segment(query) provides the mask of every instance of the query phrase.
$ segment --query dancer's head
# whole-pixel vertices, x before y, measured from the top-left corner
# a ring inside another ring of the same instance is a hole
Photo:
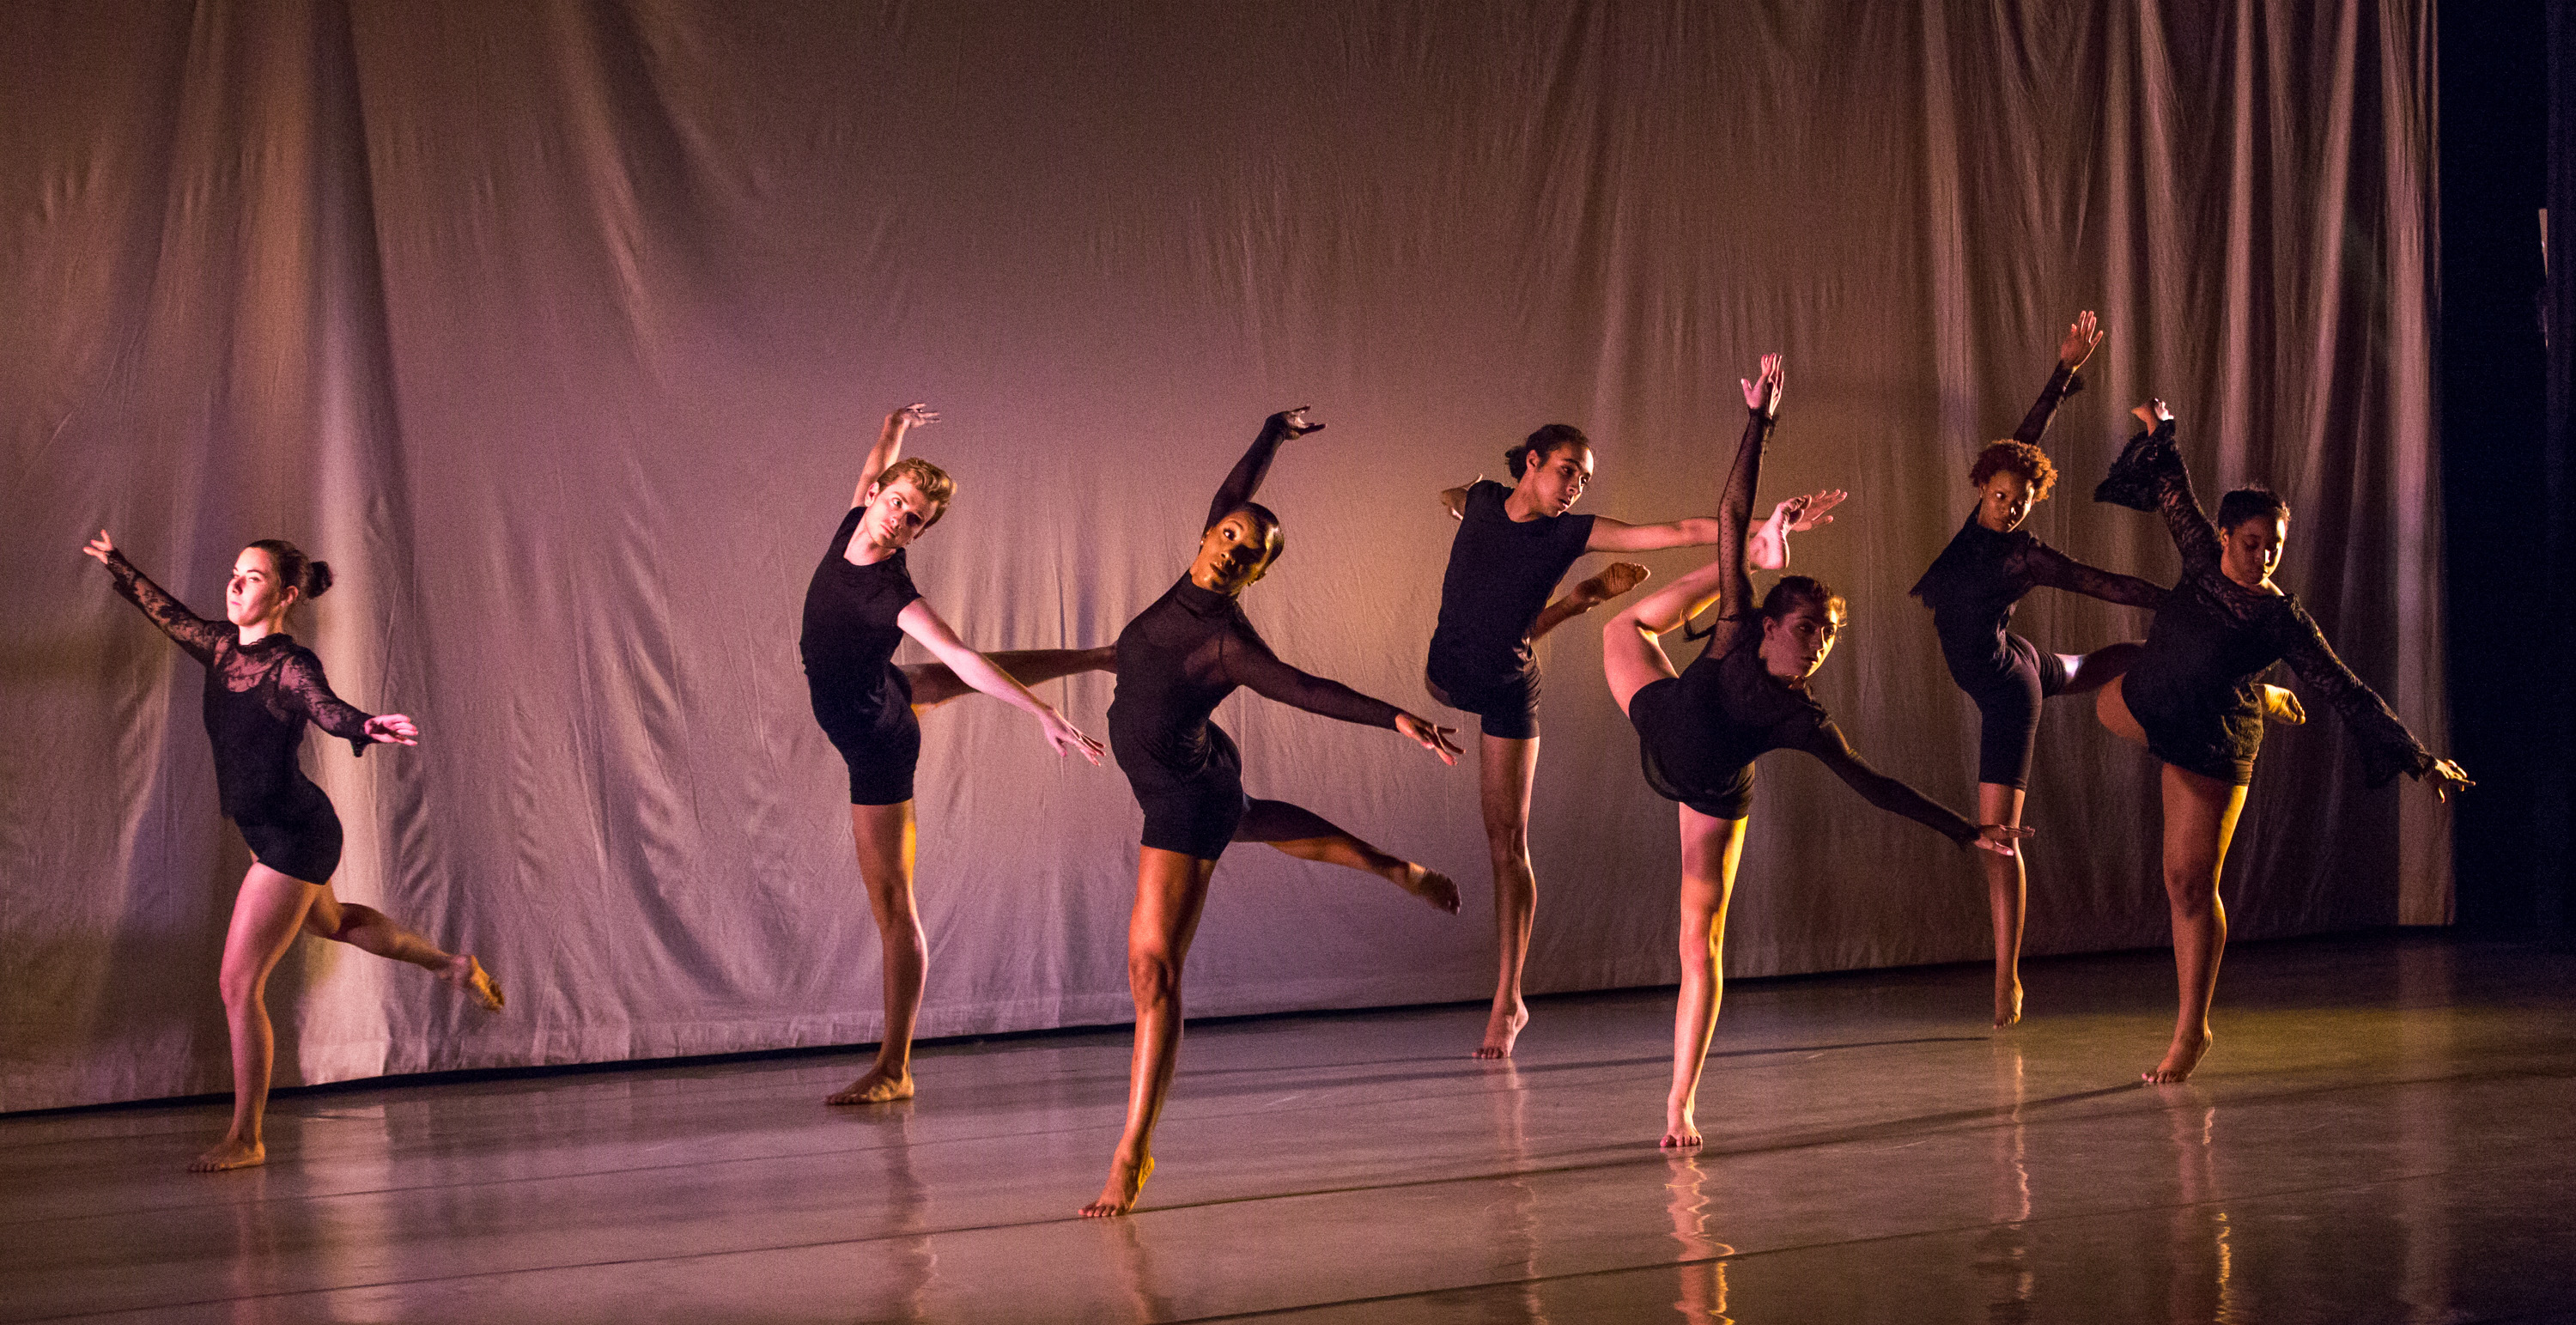
[[[1821,666],[1847,622],[1845,598],[1823,582],[1804,575],[1786,575],[1773,585],[1763,600],[1759,613],[1762,621],[1759,649],[1765,668],[1776,678],[1800,685]]]
[[[947,473],[932,463],[914,456],[899,460],[882,471],[869,487],[864,503],[867,509],[859,534],[868,545],[900,550],[940,520],[954,493],[956,484]]]
[[[2262,583],[2277,566],[2286,538],[2290,507],[2278,494],[2257,485],[2226,492],[2220,504],[2217,520],[2222,540],[2222,570],[2230,579],[2250,586]]]
[[[264,623],[272,631],[280,629],[288,611],[297,603],[320,595],[329,589],[334,579],[327,562],[311,559],[292,543],[281,539],[263,539],[246,546],[238,555],[226,589],[227,620],[244,628]]]
[[[1547,424],[1536,430],[1521,444],[1506,450],[1505,458],[1518,487],[1544,516],[1563,515],[1579,498],[1595,467],[1589,440],[1580,429],[1568,424]]]
[[[2056,478],[2056,469],[2039,447],[2013,440],[2000,440],[1987,445],[1972,466],[1969,477],[1980,498],[1976,519],[1982,527],[1998,532],[2011,532],[2025,520],[2031,508],[2047,498]]]
[[[1190,569],[1190,579],[1200,587],[1237,595],[1259,579],[1284,551],[1284,536],[1278,516],[1259,503],[1248,503],[1218,520],[1203,533],[1201,545]]]

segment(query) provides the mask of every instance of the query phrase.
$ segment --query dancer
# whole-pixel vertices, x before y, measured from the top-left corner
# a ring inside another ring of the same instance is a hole
[[[1740,531],[1749,519],[1761,458],[1784,388],[1780,355],[1763,355],[1759,379],[1742,383],[1750,415],[1722,496],[1717,559],[1621,611],[1603,629],[1604,671],[1613,696],[1637,732],[1645,778],[1657,793],[1678,804],[1682,865],[1680,894],[1682,983],[1676,1009],[1673,1072],[1661,1145],[1685,1149],[1702,1144],[1694,1119],[1696,1091],[1721,997],[1723,924],[1741,852],[1758,754],[1794,748],[1817,758],[1876,807],[1914,819],[1959,843],[2008,854],[2029,829],[1971,822],[1862,762],[1806,687],[1845,625],[1843,597],[1809,576],[1783,576],[1754,612]],[[1702,655],[1678,676],[1659,640],[1714,602],[1721,613]]]
[[[2188,1079],[2212,1042],[2208,1019],[2227,928],[2217,886],[2268,717],[2295,723],[2305,718],[2288,692],[2256,682],[2275,661],[2286,661],[2354,728],[2370,786],[2382,786],[2400,772],[2429,783],[2439,799],[2471,784],[2458,764],[2427,752],[2376,693],[2347,669],[2295,598],[2271,582],[2289,527],[2288,503],[2264,488],[2242,488],[2225,494],[2214,527],[2199,504],[2174,439],[2174,417],[2159,399],[2133,409],[2143,426],[2095,492],[2095,500],[2162,514],[2182,559],[2183,574],[2154,620],[2139,656],[2095,700],[2102,724],[2161,760],[2162,862],[2176,957],[2179,1003],[2175,1033],[2164,1059],[2140,1078],[2154,1084]]]
[[[990,694],[1036,717],[1046,739],[1059,755],[1078,752],[1096,766],[1103,749],[1027,689],[1028,685],[1115,664],[1107,649],[1030,651],[984,655],[966,646],[914,587],[906,565],[906,548],[941,518],[955,490],[953,479],[928,461],[900,457],[908,430],[937,420],[937,413],[918,403],[891,412],[864,462],[852,502],[808,584],[800,643],[814,715],[849,767],[852,824],[859,867],[881,940],[886,1026],[873,1067],[826,1102],[837,1105],[884,1103],[915,1095],[908,1059],[926,975],[926,948],[913,889],[916,837],[912,784],[921,740],[915,713],[974,690]],[[889,661],[906,634],[922,644],[939,662],[898,668]]]
[[[1528,825],[1537,751],[1540,671],[1532,645],[1554,627],[1645,582],[1650,572],[1638,563],[1616,562],[1551,604],[1547,596],[1576,560],[1588,552],[1638,552],[1704,545],[1720,536],[1720,520],[1706,516],[1644,526],[1569,512],[1595,471],[1588,437],[1570,424],[1548,424],[1505,453],[1514,486],[1483,480],[1441,493],[1442,503],[1460,523],[1444,577],[1440,610],[1426,665],[1426,690],[1440,704],[1477,714],[1480,721],[1479,797],[1494,882],[1499,978],[1477,1058],[1507,1058],[1528,1019],[1521,983],[1534,920],[1536,883],[1528,846]],[[1788,533],[1830,522],[1829,510],[1846,496],[1836,490],[1782,503],[1754,537],[1751,555],[1758,567],[1780,569]]]
[[[2018,826],[2044,698],[2096,689],[2117,675],[2137,654],[2136,642],[2115,643],[2085,655],[2046,653],[2009,629],[2016,603],[2036,587],[2047,586],[2151,611],[2165,598],[2163,589],[2145,580],[2084,565],[2049,547],[2020,527],[2032,507],[2049,496],[2057,472],[2038,444],[2060,402],[2083,386],[2079,371],[2102,338],[2094,311],[2086,310],[2069,326],[2051,378],[2011,439],[1989,444],[1974,461],[1968,477],[1978,506],[1911,591],[1931,609],[1949,674],[1981,713],[1977,814],[1981,821]],[[2002,1027],[2018,1023],[2023,1005],[2018,963],[2026,901],[2025,861],[2018,853],[1983,857],[1996,952],[1992,1024]]]
[[[102,531],[83,550],[108,568],[120,593],[207,670],[202,710],[215,760],[221,811],[235,823],[254,855],[236,897],[221,958],[219,985],[231,1043],[235,1107],[227,1135],[188,1166],[203,1173],[264,1164],[263,1122],[275,1050],[265,999],[265,982],[299,930],[422,968],[490,1011],[503,1007],[503,991],[474,956],[447,953],[375,909],[338,899],[328,884],[342,853],[342,826],[327,796],[300,768],[299,746],[307,722],[347,741],[360,757],[372,743],[418,745],[419,727],[405,714],[367,715],[333,695],[317,657],[284,632],[290,609],[332,586],[331,569],[283,540],[260,540],[240,551],[227,581],[225,621],[202,619],[140,572]]]
[[[1183,1024],[1181,976],[1216,864],[1230,842],[1262,842],[1294,857],[1374,873],[1445,912],[1457,912],[1457,886],[1445,876],[1377,849],[1299,805],[1246,797],[1237,746],[1208,716],[1237,686],[1318,715],[1367,726],[1391,727],[1453,765],[1458,752],[1446,729],[1330,680],[1302,672],[1277,659],[1242,612],[1239,596],[1277,560],[1284,546],[1279,520],[1253,499],[1282,442],[1320,429],[1300,408],[1273,415],[1214,496],[1194,562],[1175,585],[1128,624],[1117,640],[1119,685],[1109,715],[1113,751],[1145,813],[1136,896],[1128,939],[1128,967],[1137,1014],[1127,1117],[1103,1190],[1080,1212],[1087,1217],[1125,1214],[1153,1169],[1150,1136],[1169,1090]]]

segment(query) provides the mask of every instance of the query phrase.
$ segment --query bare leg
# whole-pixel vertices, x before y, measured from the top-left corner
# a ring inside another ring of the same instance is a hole
[[[1169,1092],[1183,1025],[1181,978],[1187,952],[1201,917],[1216,862],[1142,846],[1138,866],[1138,888],[1128,941],[1131,990],[1137,1009],[1127,1120],[1100,1196],[1079,1210],[1084,1218],[1127,1214],[1153,1169],[1149,1138]]]
[[[373,907],[341,901],[326,883],[312,901],[303,921],[303,930],[319,938],[345,943],[377,956],[418,966],[489,1011],[500,1011],[506,1001],[501,987],[472,954],[450,954]]]
[[[985,655],[996,667],[1023,685],[1031,687],[1069,675],[1092,671],[1115,672],[1115,645],[1086,650],[1032,650],[993,652]],[[918,714],[965,695],[977,693],[942,662],[910,664],[902,669],[912,688],[912,706]]]
[[[2018,977],[2018,963],[2026,906],[2026,875],[2021,851],[2009,858],[1981,850],[1978,854],[1987,880],[1994,940],[1995,963],[1993,1024],[1998,1027],[2012,1026],[2020,1020],[2023,994]],[[1978,823],[2019,826],[2025,795],[2023,789],[2002,784],[1980,783],[1978,789]]]
[[[1680,951],[1682,978],[1676,1006],[1673,1074],[1661,1147],[1689,1149],[1703,1144],[1694,1120],[1696,1095],[1722,994],[1722,950],[1724,922],[1748,821],[1716,819],[1678,805],[1682,856],[1680,899]]]
[[[2122,680],[2116,677],[2098,691],[2096,703],[2097,717],[2103,726],[2114,735],[2142,749],[2146,748],[2147,742],[2143,729],[2126,705]]]
[[[909,1050],[926,977],[926,948],[913,891],[916,832],[912,801],[890,806],[851,805],[851,814],[859,866],[881,942],[886,1024],[877,1059],[869,1071],[826,1101],[835,1105],[883,1103],[912,1097],[916,1090],[909,1074]]]
[[[1659,642],[1659,636],[1681,627],[1691,616],[1715,603],[1732,582],[1743,593],[1744,577],[1722,557],[1684,575],[1665,587],[1643,597],[1605,623],[1603,659],[1605,676],[1616,702],[1625,714],[1635,692],[1653,681],[1678,675]]]
[[[2225,915],[2218,889],[2220,872],[2245,798],[2244,788],[2168,765],[2162,766],[2164,880],[2170,909],[2177,970],[2179,1004],[2175,1035],[2164,1060],[2141,1078],[2154,1084],[2187,1080],[2212,1041],[2208,1018],[2226,935]]]
[[[1521,981],[1534,923],[1536,884],[1528,849],[1528,821],[1539,738],[1511,739],[1485,735],[1480,744],[1480,803],[1493,879],[1499,973],[1486,1027],[1474,1056],[1480,1059],[1508,1058],[1528,1020]]]
[[[235,1098],[231,1126],[222,1141],[202,1153],[188,1166],[192,1171],[209,1172],[264,1164],[263,1122],[274,1057],[273,1031],[264,1001],[265,982],[305,921],[306,914],[323,889],[254,862],[245,875],[232,912],[221,961],[219,986],[229,1030]]]
[[[2124,673],[2143,651],[2142,643],[2122,641],[2082,655],[2057,654],[2068,676],[2062,694],[2076,694],[2098,689]]]
[[[1233,840],[1262,843],[1301,859],[1340,866],[1375,875],[1453,915],[1460,906],[1458,888],[1447,876],[1389,854],[1304,808],[1275,800],[1253,800]]]

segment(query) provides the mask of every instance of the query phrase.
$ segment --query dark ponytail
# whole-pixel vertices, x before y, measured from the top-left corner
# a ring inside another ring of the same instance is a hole
[[[1532,457],[1542,463],[1558,448],[1573,445],[1589,446],[1588,437],[1577,427],[1567,424],[1547,424],[1534,431],[1523,443],[1508,449],[1504,454],[1511,476],[1517,481],[1523,475]]]
[[[281,587],[298,589],[301,598],[308,600],[319,597],[331,587],[335,578],[327,562],[310,558],[292,543],[282,539],[264,539],[253,542],[249,547],[265,552],[272,560]]]

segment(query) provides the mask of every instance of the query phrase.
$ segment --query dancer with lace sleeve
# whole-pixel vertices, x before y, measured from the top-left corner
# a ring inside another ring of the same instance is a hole
[[[108,568],[119,592],[206,669],[202,708],[215,762],[221,812],[235,823],[255,857],[236,896],[221,959],[220,989],[231,1040],[234,1109],[227,1135],[188,1166],[194,1171],[218,1171],[264,1164],[263,1123],[274,1058],[273,1029],[265,1007],[265,982],[299,931],[418,966],[491,1011],[503,1006],[503,991],[473,956],[447,953],[373,908],[338,899],[330,885],[342,852],[342,826],[326,794],[303,773],[298,755],[307,723],[348,741],[357,756],[376,743],[417,745],[420,728],[405,714],[368,715],[333,694],[318,658],[284,631],[291,608],[331,587],[331,569],[283,540],[261,540],[242,549],[229,575],[224,621],[201,618],[135,568],[103,529],[83,550]]]
[[[1551,603],[1548,595],[1577,559],[1590,552],[1637,552],[1706,545],[1719,537],[1721,521],[1709,516],[1638,526],[1605,517],[1570,513],[1595,471],[1589,439],[1573,425],[1549,423],[1504,453],[1513,485],[1483,480],[1439,494],[1459,524],[1443,580],[1439,615],[1425,667],[1426,690],[1435,701],[1480,717],[1480,806],[1494,885],[1499,977],[1476,1058],[1507,1058],[1529,1017],[1522,995],[1523,970],[1534,923],[1537,888],[1528,842],[1530,806],[1539,743],[1538,712],[1541,678],[1534,643],[1559,624],[1631,590],[1649,577],[1646,566],[1618,561]],[[1828,511],[1846,495],[1837,490],[1783,503],[1754,535],[1749,553],[1758,567],[1780,569],[1788,533],[1831,521]]]
[[[1981,712],[1977,817],[1990,822],[2019,825],[2043,702],[2048,697],[2099,689],[2131,662],[2140,646],[2133,642],[2114,643],[2083,655],[2045,652],[2009,629],[2017,602],[2037,587],[2049,587],[2153,611],[2166,592],[2147,580],[2087,566],[2049,547],[2021,527],[2032,507],[2049,496],[2057,472],[2038,444],[2061,401],[2083,387],[2079,371],[2103,338],[2094,313],[2087,309],[2069,326],[2050,379],[2012,438],[1987,445],[1970,468],[1969,480],[1978,502],[1963,526],[1910,592],[1931,609],[1947,670]],[[1983,856],[1994,937],[1995,967],[1993,1023],[2000,1028],[2018,1022],[2023,1007],[2018,961],[2026,904],[2025,863],[2021,856]]]
[[[2217,886],[2268,717],[2297,724],[2305,715],[2289,692],[2259,682],[2275,661],[2285,661],[2341,714],[2359,739],[2368,783],[2380,787],[2400,773],[2428,782],[2439,798],[2471,784],[2459,766],[2426,750],[2374,691],[2346,668],[2293,595],[2271,583],[2288,530],[2289,505],[2269,490],[2248,487],[2226,493],[2214,525],[2199,504],[2174,439],[2174,419],[2161,400],[2153,400],[2133,410],[2147,430],[2133,438],[2095,494],[2095,500],[2162,514],[2184,567],[2134,663],[2096,698],[2099,718],[2112,732],[2145,748],[2162,763],[2163,871],[2176,955],[2179,1001],[2176,1030],[2165,1058],[2141,1078],[2154,1084],[2187,1080],[2212,1043],[2209,1016],[2227,928]]]
[[[1785,575],[1754,611],[1741,531],[1748,521],[1764,449],[1785,385],[1779,354],[1762,357],[1760,378],[1742,383],[1749,414],[1722,497],[1717,560],[1630,605],[1603,627],[1603,665],[1611,692],[1637,732],[1645,779],[1658,794],[1678,802],[1682,871],[1680,894],[1682,987],[1677,1001],[1673,1067],[1662,1146],[1696,1148],[1695,1098],[1721,995],[1723,927],[1751,806],[1755,759],[1769,750],[1797,749],[1819,759],[1875,807],[1913,819],[1961,844],[2009,854],[2028,829],[1971,822],[1859,759],[1807,687],[1845,624],[1842,596],[1809,576]],[[1678,675],[1659,640],[1714,604],[1720,613],[1701,657]]]
[[[1244,616],[1239,596],[1277,561],[1285,544],[1277,516],[1252,500],[1282,443],[1319,430],[1301,408],[1272,415],[1213,500],[1197,554],[1185,576],[1128,624],[1117,640],[1117,691],[1109,713],[1112,749],[1145,814],[1128,942],[1128,967],[1137,1014],[1127,1119],[1101,1194],[1080,1211],[1086,1217],[1126,1214],[1152,1170],[1151,1133],[1170,1088],[1182,1027],[1182,973],[1217,862],[1231,842],[1262,842],[1294,857],[1372,873],[1448,913],[1459,909],[1457,887],[1445,876],[1382,851],[1303,807],[1245,795],[1239,749],[1209,715],[1237,687],[1324,717],[1397,731],[1451,764],[1459,752],[1446,729],[1331,680],[1304,673],[1278,659]]]
[[[886,1027],[872,1068],[826,1101],[836,1105],[885,1103],[915,1095],[908,1059],[926,976],[926,945],[913,886],[916,834],[913,775],[921,747],[917,713],[968,693],[987,693],[1032,715],[1059,756],[1074,752],[1097,764],[1103,749],[1027,688],[1067,675],[1114,666],[1109,648],[981,653],[967,646],[915,588],[907,570],[906,549],[941,518],[955,492],[955,481],[935,464],[900,454],[909,431],[939,417],[917,402],[891,412],[862,464],[851,504],[809,581],[799,642],[814,715],[849,770],[852,824],[858,864],[881,941]],[[890,660],[906,636],[925,646],[935,662],[898,667]]]

